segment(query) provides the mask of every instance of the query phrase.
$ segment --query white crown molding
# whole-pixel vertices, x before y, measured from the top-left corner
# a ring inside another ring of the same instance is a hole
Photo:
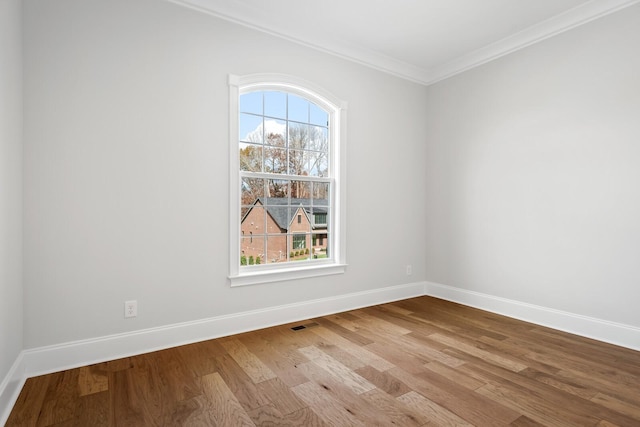
[[[428,73],[426,69],[396,59],[379,53],[344,43],[332,43],[319,39],[313,39],[312,35],[308,35],[303,39],[293,34],[288,34],[265,26],[250,17],[240,16],[237,10],[232,7],[233,2],[222,0],[165,0],[230,22],[232,22],[298,44],[372,68],[411,81],[422,84],[427,84]]]
[[[222,0],[166,0],[174,3],[299,44],[358,63],[401,78],[425,85],[429,85],[463,72],[589,22],[638,3],[640,0],[593,0],[537,24],[515,34],[428,70],[391,57],[342,42],[313,39],[313,33],[302,38],[297,35],[284,33],[265,26],[248,14],[245,16],[234,7],[234,2]]]
[[[449,62],[431,69],[429,75],[428,84],[432,84],[486,63],[587,23],[638,3],[640,0],[593,0],[589,2],[548,19],[515,34],[457,58]]]

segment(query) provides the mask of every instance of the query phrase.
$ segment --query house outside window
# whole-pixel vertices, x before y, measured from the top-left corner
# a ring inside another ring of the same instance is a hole
[[[341,273],[345,270],[344,243],[345,198],[344,193],[344,121],[346,117],[346,105],[320,90],[312,88],[310,84],[288,76],[274,75],[254,75],[244,77],[230,76],[231,134],[231,193],[230,278],[232,286]],[[261,259],[260,263],[246,265],[242,259]]]

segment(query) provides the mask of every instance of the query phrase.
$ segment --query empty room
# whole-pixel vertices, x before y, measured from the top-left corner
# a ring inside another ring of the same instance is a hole
[[[237,425],[364,426],[640,426],[640,38],[640,0],[398,0],[394,1],[208,0],[0,0],[0,426],[233,426]]]

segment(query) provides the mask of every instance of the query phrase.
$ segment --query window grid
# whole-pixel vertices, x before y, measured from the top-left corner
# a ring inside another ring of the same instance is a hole
[[[261,227],[263,245],[261,250],[243,243],[241,247],[241,259],[249,253],[254,256],[260,256],[268,263],[281,263],[298,259],[295,250],[307,247],[307,237],[313,232],[321,232],[329,236],[327,213],[323,223],[318,223],[325,228],[318,231],[313,211],[317,209],[329,212],[331,208],[329,200],[331,184],[329,140],[329,114],[307,99],[288,93],[273,91],[253,91],[241,95],[239,114],[240,175],[242,200],[241,211],[241,227],[245,227],[249,216],[257,216],[265,226]],[[282,96],[285,100],[284,114],[279,115],[266,115],[268,96]],[[291,98],[305,106],[306,121],[292,119]],[[243,96],[250,100],[260,97],[259,111],[255,110],[257,104],[243,109]],[[282,233],[287,235],[286,243],[275,235],[271,236],[266,234],[273,231],[275,221]],[[259,181],[256,189],[249,194],[243,186],[251,179]],[[322,112],[321,119],[313,122],[311,118],[311,109]],[[259,205],[261,215],[252,215],[252,211]],[[258,126],[251,133],[245,123]],[[314,160],[313,165],[305,163],[306,158]],[[250,157],[254,155],[257,150],[259,161]],[[322,170],[322,159],[326,162],[326,170]],[[268,124],[275,128],[275,132],[266,128]],[[281,222],[283,214],[287,219],[286,223]],[[276,192],[276,182],[281,186]],[[291,231],[306,235],[290,234]],[[320,245],[324,245],[324,239],[320,239]],[[297,226],[293,221],[297,217]],[[324,126],[319,125],[319,121],[323,122]],[[327,249],[318,247],[319,251]]]

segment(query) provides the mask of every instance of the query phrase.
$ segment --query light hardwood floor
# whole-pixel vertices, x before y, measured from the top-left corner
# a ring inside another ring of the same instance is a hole
[[[421,297],[146,354],[28,379],[9,418],[7,426],[463,426],[640,426],[640,353],[429,297]],[[296,325],[306,325],[305,329],[291,330]]]

